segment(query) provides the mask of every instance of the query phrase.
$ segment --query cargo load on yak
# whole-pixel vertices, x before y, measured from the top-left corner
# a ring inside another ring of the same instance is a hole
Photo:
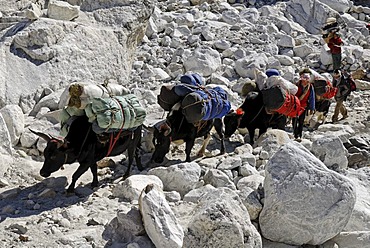
[[[160,88],[160,93],[157,97],[157,103],[166,111],[170,111],[175,104],[181,100],[181,97],[175,93],[175,85],[162,85],[161,90]]]
[[[188,84],[195,86],[203,86],[204,84],[202,77],[198,74],[197,73],[193,73],[191,74],[186,74],[182,76],[181,75],[180,81],[181,83]]]
[[[267,111],[273,113],[273,112],[285,115],[291,117],[295,117],[299,115],[303,112],[303,109],[301,108],[299,99],[295,95],[298,90],[297,86],[285,79],[281,77],[277,70],[270,69],[266,71],[266,74],[258,70],[255,71],[255,76],[257,85],[259,86],[263,97],[263,102],[265,107]]]
[[[292,117],[296,117],[303,113],[304,109],[300,106],[300,100],[294,95],[290,93],[285,89],[278,85],[279,86],[274,86],[270,88],[262,90],[263,102],[267,112],[273,113],[274,112],[287,116]]]
[[[160,94],[157,97],[157,103],[166,111],[170,111],[175,104],[181,101],[182,97],[191,92],[197,89],[204,84],[204,83],[200,75],[194,73],[192,74],[186,74],[181,76],[180,80],[181,84],[175,85],[176,84],[171,85],[167,84],[162,86],[160,90]]]
[[[313,84],[316,95],[321,97],[325,99],[329,99],[333,98],[336,94],[337,92],[337,88],[332,86],[332,85],[329,80],[323,79],[316,79]]]
[[[75,107],[79,109],[83,109],[95,98],[101,98],[113,96],[122,96],[128,94],[129,90],[123,86],[118,84],[106,83],[99,85],[95,84],[78,82],[74,82],[69,85],[62,94],[59,103],[59,108],[62,108],[66,106]]]
[[[182,111],[186,119],[190,123],[195,123],[202,120],[208,120],[216,118],[220,118],[226,115],[230,111],[231,107],[226,91],[219,87],[213,87],[215,88],[204,89],[200,89],[186,95],[182,100],[181,105]]]
[[[246,81],[248,82],[245,82],[243,86],[240,94],[242,97],[246,97],[247,96],[249,92],[256,91],[257,91],[257,86],[255,82],[251,81]]]
[[[292,83],[280,76],[278,71],[275,69],[270,69],[266,70],[266,74],[261,71],[257,69],[255,71],[255,81],[257,85],[260,90],[265,90],[273,87],[278,86],[287,91],[291,94],[295,95],[298,90],[298,87]]]
[[[200,75],[196,74],[185,74],[179,79],[182,84],[175,86],[175,91],[178,95],[182,97],[181,105],[182,111],[188,123],[195,123],[202,120],[208,120],[216,118],[220,118],[226,115],[230,111],[231,107],[226,91],[221,88],[222,87],[206,88],[204,87],[204,83]]]
[[[118,131],[122,129],[130,129],[135,128],[141,125],[144,121],[146,116],[146,112],[144,108],[140,105],[138,98],[133,94],[129,94],[122,96],[117,96],[105,98],[94,98],[91,103],[86,106],[85,111],[86,115],[89,119],[89,122],[93,123],[92,128],[94,132],[99,134],[105,132],[109,133]]]
[[[174,85],[163,85],[157,98],[158,103],[165,111],[170,111],[176,103],[180,103],[180,106],[186,119],[190,123],[195,123],[202,120],[209,120],[215,118],[221,118],[229,112],[231,105],[227,98],[227,93],[222,88],[218,87],[207,89],[205,88],[204,83],[200,75],[196,74],[185,74],[180,79],[180,84]]]
[[[88,104],[90,104],[94,98],[105,97],[109,97],[115,95],[120,96],[125,95],[129,93],[128,89],[121,85],[109,83],[105,82],[104,84],[98,85],[90,83],[76,82],[69,84],[61,95],[59,103],[59,108],[62,109],[59,115],[59,118],[61,126],[60,134],[63,138],[67,135],[69,127],[73,120],[78,116],[86,115],[84,110]]]
[[[276,112],[280,114],[282,114],[289,117],[297,117],[301,115],[305,110],[303,107],[301,107],[300,101],[298,97],[294,95],[290,94],[286,94],[286,97],[284,102],[281,106],[280,108],[274,110],[274,112]]]
[[[315,94],[321,98],[328,99],[329,99],[333,98],[336,94],[337,92],[337,88],[333,87],[328,77],[320,74],[316,71],[312,69],[310,69],[311,74],[313,78],[313,84],[315,92]]]
[[[79,109],[75,107],[71,107],[67,106],[63,108],[59,114],[60,126],[61,124],[60,135],[62,137],[66,137],[68,133],[69,129],[69,127],[75,118],[76,117],[85,115],[85,111],[83,109]]]

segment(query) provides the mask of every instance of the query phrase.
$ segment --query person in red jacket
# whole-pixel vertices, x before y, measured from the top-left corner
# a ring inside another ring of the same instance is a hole
[[[343,42],[338,33],[334,32],[333,37],[329,40],[328,45],[329,48],[332,55],[333,63],[333,70],[339,70],[341,67],[341,62],[342,58],[341,53],[341,47],[343,44]]]
[[[312,112],[315,110],[315,94],[313,85],[310,83],[311,79],[311,74],[309,73],[302,73],[298,82],[297,87],[298,85],[298,90],[296,94],[300,101],[300,105],[305,109],[302,114],[295,118],[293,118],[293,130],[294,136],[297,141],[301,141],[302,134],[304,122],[304,120],[309,110]]]

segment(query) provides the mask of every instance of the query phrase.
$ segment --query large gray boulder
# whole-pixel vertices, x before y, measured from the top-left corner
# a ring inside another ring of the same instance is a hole
[[[349,0],[321,0],[319,1],[327,5],[331,8],[339,12],[346,12],[350,9],[352,4],[351,4]]]
[[[318,245],[322,244],[335,236],[341,232],[348,222],[355,205],[356,197],[355,188],[352,182],[347,178],[335,172],[330,170],[318,159],[299,143],[295,142],[290,142],[280,148],[269,161],[266,166],[266,175],[264,185],[265,193],[264,206],[259,218],[261,230],[264,237],[272,241],[295,245],[301,245],[305,244]]]
[[[219,53],[215,50],[211,48],[204,46],[205,47],[200,47],[194,50],[194,51],[184,62],[184,66],[186,70],[186,71],[190,71],[197,72],[203,75],[204,76],[209,76],[218,69],[219,66],[221,66],[221,58]]]
[[[124,85],[129,84],[128,79],[137,45],[144,36],[147,22],[154,7],[154,2],[145,0],[136,1],[84,1],[80,7],[80,17],[72,21],[63,21],[46,18],[41,18],[32,22],[19,22],[10,30],[0,30],[0,36],[6,37],[0,41],[0,94],[0,108],[10,103],[17,104],[21,95],[27,95],[46,85],[55,89],[63,87],[74,81],[89,81],[102,84],[106,78],[113,78],[119,83]]]
[[[237,60],[235,63],[235,70],[239,76],[243,77],[247,77],[253,79],[254,79],[255,75],[255,69],[261,69],[265,68],[268,60],[267,56],[263,53],[264,54],[259,54],[252,52],[253,53],[249,55]]]
[[[189,248],[208,247],[228,247],[261,248],[262,244],[261,237],[256,229],[251,222],[247,210],[236,193],[228,188],[218,188],[204,196],[198,205],[191,214],[193,216],[189,222],[187,230],[185,232],[183,247]]]
[[[70,21],[78,17],[79,13],[79,8],[78,6],[74,6],[66,2],[62,1],[51,1],[50,3],[49,1],[47,13],[49,18],[53,18],[53,19]]]
[[[277,129],[269,129],[266,133],[262,134],[257,140],[256,142],[256,146],[261,147],[262,147],[262,151],[264,151],[268,153],[270,157],[283,145],[291,141],[287,132]]]
[[[149,170],[148,175],[152,175],[156,176],[163,182],[164,190],[169,191],[177,191],[183,196],[190,191],[195,188],[199,180],[201,173],[201,169],[199,165],[195,162],[188,162],[190,163],[185,162],[185,163],[178,164],[167,167],[159,167]]]
[[[181,248],[183,244],[183,240],[184,234],[183,230],[172,210],[165,198],[163,191],[156,185],[152,184],[146,186],[143,190],[139,198],[139,204],[140,212],[142,216],[144,225],[146,232],[156,247],[171,248]]]
[[[313,154],[315,154],[327,167],[335,169],[346,169],[348,166],[347,151],[340,139],[334,135],[320,135],[313,137],[312,150]]]
[[[292,0],[287,3],[286,10],[295,20],[299,24],[305,28],[309,33],[316,34],[320,34],[321,28],[325,23],[327,18],[332,16],[336,16],[337,12],[336,11],[320,1],[312,0],[300,1],[302,0]]]
[[[356,190],[356,202],[351,216],[350,217],[349,221],[343,231],[349,232],[364,231],[370,231],[370,210],[369,206],[370,202],[370,190],[369,192],[370,184],[370,167],[366,167],[356,170],[350,169],[345,172],[347,177],[354,183]]]
[[[370,232],[368,231],[359,231],[355,232],[343,232],[338,235],[334,238],[331,240],[334,242],[340,247],[351,248],[368,247],[370,243]]]
[[[22,110],[18,105],[8,105],[1,109],[0,108],[0,113],[4,119],[5,122],[11,139],[12,145],[16,145],[19,141],[19,139],[24,129],[25,122]]]
[[[6,123],[1,113],[0,116],[0,154],[12,155],[11,137],[8,130]]]

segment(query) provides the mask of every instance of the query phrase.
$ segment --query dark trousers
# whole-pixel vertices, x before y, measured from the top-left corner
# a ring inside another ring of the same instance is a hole
[[[297,117],[292,119],[293,129],[293,133],[295,138],[301,138],[302,136],[303,127],[305,118],[307,113],[307,108],[301,115]]]
[[[337,70],[336,69],[340,70],[341,68],[341,62],[342,58],[341,53],[337,54],[332,54],[333,64],[333,70]]]

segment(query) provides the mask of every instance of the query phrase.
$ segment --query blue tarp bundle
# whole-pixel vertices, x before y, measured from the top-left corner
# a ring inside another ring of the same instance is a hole
[[[182,109],[185,117],[189,123],[194,123],[201,120],[208,120],[225,116],[231,108],[226,91],[220,87],[216,87],[211,89],[205,89],[203,79],[197,74],[185,74],[180,79],[181,84],[175,85],[171,89],[180,99]],[[165,103],[172,102],[173,98],[169,93],[165,94],[159,97],[162,101],[158,101],[161,106],[168,108],[168,106],[160,103],[165,102]]]
[[[208,120],[216,118],[221,118],[227,114],[230,111],[231,105],[227,98],[227,93],[220,87],[216,87],[211,89],[199,89],[187,94],[181,102],[181,106],[184,114],[188,122],[193,123],[202,120]]]
[[[180,82],[182,83],[191,85],[195,86],[199,86],[204,85],[204,83],[200,75],[195,73],[191,74],[186,74],[182,76],[181,75]]]
[[[220,118],[224,116],[229,112],[231,108],[231,104],[228,100],[227,93],[220,87],[215,87],[215,88],[207,90],[208,94],[203,91],[198,91],[194,92],[197,93],[201,95],[203,99],[208,99],[211,101],[206,101],[205,107],[206,109],[206,113],[202,120],[207,120],[215,118]]]

